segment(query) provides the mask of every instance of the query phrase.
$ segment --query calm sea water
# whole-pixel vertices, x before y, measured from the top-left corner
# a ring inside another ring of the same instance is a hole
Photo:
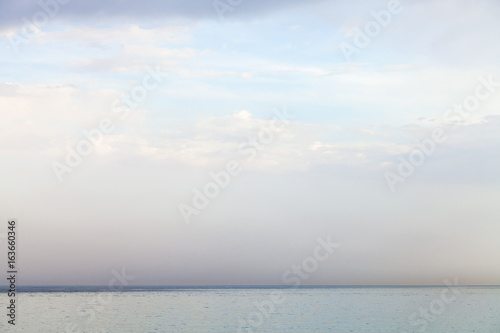
[[[456,290],[441,287],[411,288],[329,288],[275,289],[271,288],[247,289],[220,288],[150,289],[141,289],[118,292],[83,292],[79,291],[61,292],[28,291],[20,294],[18,300],[17,317],[15,329],[7,325],[6,315],[1,315],[0,332],[31,332],[35,333],[64,332],[98,332],[105,333],[146,332],[203,332],[210,333],[239,332],[336,332],[377,333],[430,332],[448,333],[467,332],[500,333],[500,287],[461,287]],[[1,308],[6,313],[6,297],[1,297]]]

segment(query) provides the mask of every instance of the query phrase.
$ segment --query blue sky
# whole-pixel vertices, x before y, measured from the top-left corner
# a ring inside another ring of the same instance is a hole
[[[123,265],[136,272],[148,272],[137,281],[146,284],[280,284],[280,274],[288,265],[305,257],[317,237],[331,234],[343,248],[338,260],[328,261],[309,284],[440,283],[443,279],[458,277],[465,283],[498,283],[500,248],[493,235],[498,235],[498,167],[500,91],[493,91],[452,130],[446,120],[447,110],[475,94],[482,79],[500,83],[498,5],[497,1],[402,1],[388,24],[349,60],[340,49],[343,42],[352,45],[358,33],[374,22],[373,12],[389,11],[391,1],[244,1],[221,19],[210,1],[85,2],[74,0],[57,5],[57,12],[30,37],[20,44],[26,22],[45,10],[35,0],[0,4],[0,74],[2,197],[3,220],[16,215],[24,227],[26,284],[70,284],[105,283],[106,272]],[[210,181],[209,173],[220,170],[233,158],[242,162],[244,171],[187,226],[179,212],[179,203],[191,203],[193,191]],[[107,116],[117,128],[104,136],[89,156],[60,182],[54,171],[54,162],[64,163],[69,148],[75,146]],[[434,130],[446,127],[447,139],[393,192],[387,181],[387,171],[397,175],[401,157],[407,159],[423,140],[431,138]],[[277,109],[295,115],[253,161],[246,161],[239,151],[242,144],[266,130]],[[150,69],[162,72],[162,82],[123,120],[112,112],[112,105],[140,85]],[[55,276],[45,272],[38,256],[59,258],[47,264]],[[68,254],[58,253],[67,246]]]

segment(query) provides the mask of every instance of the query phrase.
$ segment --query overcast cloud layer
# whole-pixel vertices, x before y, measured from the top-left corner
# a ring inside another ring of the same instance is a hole
[[[365,44],[346,58],[345,45],[356,47],[355,36],[390,6],[387,1],[243,1],[221,15],[210,1],[73,1],[58,6],[52,18],[32,31],[33,17],[46,11],[35,1],[0,1],[0,182],[0,221],[16,217],[20,226],[20,258],[22,284],[107,284],[112,270],[124,268],[135,277],[134,284],[196,285],[205,284],[283,284],[282,273],[314,254],[317,238],[331,237],[341,247],[302,284],[441,284],[443,280],[457,278],[461,284],[498,284],[500,274],[499,205],[500,132],[499,3],[495,1],[403,1],[386,25]],[[194,208],[193,197],[233,160],[242,168],[207,206],[186,219],[179,207],[183,204]],[[68,155],[107,119],[114,129],[97,137],[91,153],[75,166],[68,165]],[[409,176],[401,176],[402,163],[423,149],[431,151]],[[60,164],[72,169],[61,173]],[[432,139],[432,147],[422,145]]]
[[[234,15],[238,17],[254,17],[259,15],[266,14],[296,6],[315,3],[325,0],[258,0],[246,1],[242,0],[222,1],[217,2],[212,0],[170,0],[166,1],[158,0],[135,1],[131,0],[110,0],[106,1],[90,0],[86,1],[72,0],[61,0],[57,2],[63,8],[57,17],[66,21],[76,19],[89,20],[105,20],[111,18],[129,19],[136,20],[157,18],[162,19],[180,18],[201,19],[211,19],[218,18],[215,6],[223,11],[234,11]],[[21,0],[9,2],[3,1],[0,5],[0,21],[2,26],[16,26],[23,17],[31,18],[41,7],[40,2],[48,8],[54,8],[53,1],[43,1]],[[240,8],[236,11],[229,9],[235,7],[230,4],[236,4]]]

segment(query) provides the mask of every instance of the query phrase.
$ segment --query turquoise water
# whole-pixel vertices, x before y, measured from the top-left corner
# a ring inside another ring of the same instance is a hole
[[[29,292],[21,293],[18,299],[17,322],[15,329],[7,325],[5,317],[0,324],[1,332],[96,332],[105,333],[142,332],[305,332],[367,333],[437,332],[442,333],[473,332],[500,333],[500,287],[462,287],[455,289],[443,287],[407,288],[322,288],[276,289],[269,288],[255,289],[161,289],[114,292]],[[2,297],[2,309],[6,307],[6,297]]]

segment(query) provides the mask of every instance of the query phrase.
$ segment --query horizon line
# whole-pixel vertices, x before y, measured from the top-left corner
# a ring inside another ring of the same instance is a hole
[[[410,284],[406,285],[402,284],[357,284],[353,285],[347,284],[335,285],[337,284],[327,285],[302,285],[294,286],[289,285],[245,284],[219,284],[181,285],[147,284],[139,285],[115,286],[114,290],[137,288],[215,288],[219,287],[228,288],[287,288],[291,289],[298,288],[319,288],[323,287],[334,288],[359,287],[370,287],[374,288],[389,287],[446,287],[445,283],[437,285],[433,284]],[[74,288],[78,287],[83,288],[105,288],[110,289],[109,285],[93,284],[77,285],[27,285],[17,286],[15,290],[19,290],[27,288]],[[454,287],[500,287],[500,284],[470,284],[468,285],[454,285]],[[0,285],[0,289],[8,289],[10,285]]]

